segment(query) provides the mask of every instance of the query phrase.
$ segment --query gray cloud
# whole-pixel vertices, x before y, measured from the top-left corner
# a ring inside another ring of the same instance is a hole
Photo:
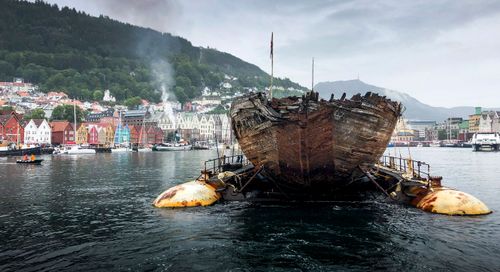
[[[318,80],[338,80],[354,78],[359,72],[362,80],[385,87],[405,91],[426,103],[445,106],[468,105],[500,106],[500,100],[493,100],[491,94],[496,93],[500,85],[500,38],[497,33],[500,22],[500,1],[487,0],[383,1],[356,0],[352,1],[292,1],[288,0],[266,1],[195,0],[189,1],[152,0],[142,1],[122,0],[96,1],[51,0],[54,2],[75,7],[95,15],[104,14],[116,19],[185,37],[196,45],[208,46],[231,53],[264,69],[269,70],[268,48],[270,32],[275,32],[275,71],[278,76],[286,77],[310,87],[310,58],[316,57]]]

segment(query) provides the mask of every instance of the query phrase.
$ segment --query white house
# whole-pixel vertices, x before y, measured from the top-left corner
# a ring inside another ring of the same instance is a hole
[[[24,132],[24,142],[27,144],[51,144],[51,128],[49,123],[44,119],[31,119],[25,127]]]
[[[105,90],[103,98],[103,101],[114,102],[116,102],[116,98],[113,96],[111,94],[109,90]]]
[[[171,131],[175,130],[175,128],[176,120],[171,116],[167,113],[163,111],[159,111],[161,112],[156,112],[151,118],[151,122],[156,122],[158,126],[159,127],[164,131]]]
[[[231,137],[231,127],[230,120],[227,114],[219,114],[218,117],[220,120],[221,129],[220,127],[221,133],[221,141],[226,143],[230,143]]]
[[[192,101],[193,104],[198,104],[203,106],[212,105],[220,105],[221,103],[221,97],[217,95],[206,95],[208,96],[203,96]]]
[[[480,118],[479,129],[480,132],[499,132],[500,128],[500,119],[499,112],[495,111],[483,111]]]

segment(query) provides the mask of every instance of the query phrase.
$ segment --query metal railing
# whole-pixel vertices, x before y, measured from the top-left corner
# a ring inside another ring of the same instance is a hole
[[[239,165],[244,166],[250,164],[250,163],[246,157],[242,154],[238,154],[238,155],[227,156],[223,156],[219,158],[211,159],[204,162],[204,170],[205,172],[210,171],[213,173],[218,173],[222,171],[224,166],[227,165]]]
[[[410,159],[406,158],[390,156],[382,156],[379,163],[384,166],[394,170],[407,173],[412,173],[413,177],[424,178],[430,178],[430,165],[424,162]]]

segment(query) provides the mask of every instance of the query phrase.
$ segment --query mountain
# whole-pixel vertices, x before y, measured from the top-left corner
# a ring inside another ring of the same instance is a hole
[[[40,85],[42,91],[64,90],[71,96],[85,99],[100,98],[103,90],[108,89],[120,101],[136,96],[155,101],[161,100],[162,89],[169,89],[181,103],[200,95],[205,86],[216,90],[224,81],[231,84],[230,92],[242,91],[244,87],[264,89],[269,83],[269,75],[256,66],[229,54],[210,48],[195,47],[186,39],[150,29],[122,23],[105,16],[94,17],[67,7],[59,8],[56,4],[51,5],[38,0],[34,2],[10,0],[0,0],[0,81],[11,81],[13,77],[22,77],[27,81]],[[278,79],[274,81],[276,86],[304,90],[306,89],[288,79]]]
[[[440,122],[449,117],[461,117],[467,119],[469,115],[474,113],[474,107],[455,107],[451,108],[439,107],[435,107],[422,103],[408,94],[371,85],[370,85],[359,80],[348,80],[346,81],[322,82],[316,84],[314,88],[321,95],[319,96],[325,99],[329,99],[332,93],[338,98],[345,92],[348,98],[358,93],[374,92],[400,102],[404,105],[406,109],[403,115],[405,119],[424,120],[430,120]]]

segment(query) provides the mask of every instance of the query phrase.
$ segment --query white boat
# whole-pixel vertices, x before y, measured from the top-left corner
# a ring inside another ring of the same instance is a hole
[[[500,140],[500,134],[496,132],[483,132],[479,133],[475,133],[472,138],[471,140],[472,148],[473,146],[473,151],[497,151],[499,150]]]
[[[163,143],[154,147],[153,146],[153,151],[178,151],[191,150],[192,146],[191,144],[185,143]]]
[[[62,150],[61,151],[62,154],[74,155],[85,154],[96,154],[96,150],[95,149],[83,148],[79,145],[75,145],[67,147],[66,147]],[[73,106],[74,130],[74,136],[76,139],[76,130],[77,126],[76,115],[76,105],[74,101],[73,102]]]
[[[128,147],[119,147],[115,148],[112,148],[111,151],[113,153],[119,153],[132,152],[132,149]]]
[[[139,148],[138,147],[137,152],[151,152],[152,150],[153,149],[148,147],[142,147],[144,148]]]
[[[210,144],[206,141],[199,141],[195,142],[192,146],[193,149],[198,150],[207,150],[211,149],[211,148]]]
[[[428,145],[431,147],[440,147],[441,146],[439,141],[435,141],[431,143]]]
[[[79,146],[71,146],[70,148],[66,148],[65,151],[62,152],[65,154],[73,155],[82,154],[96,154],[96,153],[95,149],[91,149],[83,148]]]

